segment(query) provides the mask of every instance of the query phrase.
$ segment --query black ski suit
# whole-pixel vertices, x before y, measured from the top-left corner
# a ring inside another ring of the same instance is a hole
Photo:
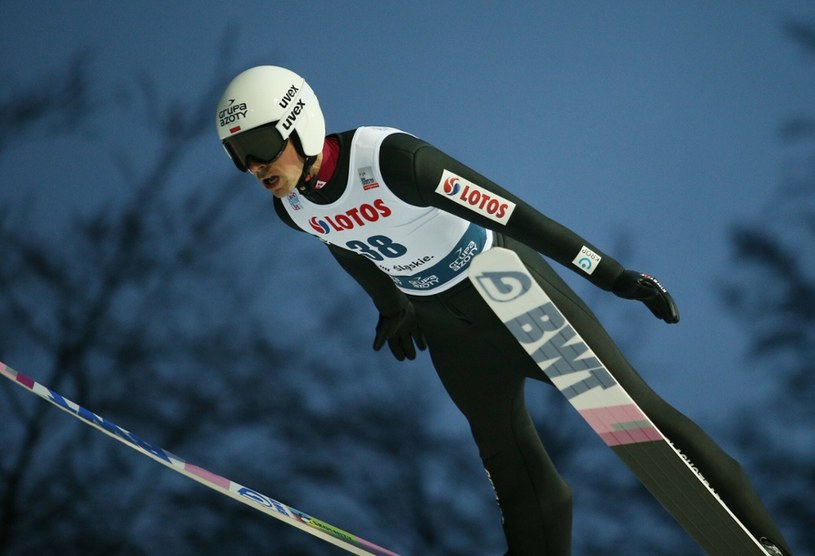
[[[503,517],[503,525],[511,556],[564,556],[570,554],[572,509],[570,491],[548,456],[527,411],[524,399],[525,378],[549,382],[467,280],[440,294],[429,296],[406,295],[370,260],[350,251],[330,244],[331,253],[371,297],[383,319],[402,314],[411,306],[437,372],[449,395],[467,419],[484,465],[494,486]],[[614,291],[625,270],[619,263],[565,227],[548,218],[506,190],[423,141],[402,132],[386,137],[378,154],[385,185],[402,200],[416,206],[434,206],[495,232],[495,244],[515,251],[567,319],[661,431],[692,460],[733,511],[756,536],[767,536],[786,549],[780,532],[751,487],[738,463],[721,450],[700,428],[654,393],[625,359],[592,312],[542,258],[540,253],[575,271],[574,256],[586,245],[603,258],[593,275],[580,274],[604,290]],[[445,168],[517,204],[514,212],[504,226],[435,192]],[[350,144],[354,131],[339,134],[340,156],[334,175],[324,188],[305,195],[314,203],[331,203],[339,197],[348,182]],[[412,350],[409,322],[394,334],[397,354]],[[279,199],[274,200],[279,217],[298,230]]]

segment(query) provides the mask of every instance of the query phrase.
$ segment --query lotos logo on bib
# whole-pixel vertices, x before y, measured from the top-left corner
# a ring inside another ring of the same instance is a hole
[[[458,194],[461,190],[460,179],[459,177],[454,175],[450,175],[447,179],[443,180],[443,186],[442,186],[444,194],[450,196]]]
[[[516,204],[494,193],[445,169],[435,191],[457,203],[477,213],[502,224],[507,224]]]
[[[382,218],[386,218],[390,216],[392,212],[382,199],[377,199],[370,203],[364,203],[357,207],[348,210],[343,213],[329,216],[317,217],[312,217],[309,221],[311,228],[316,232],[320,234],[327,234],[333,231],[339,232],[352,229],[363,226],[370,222],[375,222]]]

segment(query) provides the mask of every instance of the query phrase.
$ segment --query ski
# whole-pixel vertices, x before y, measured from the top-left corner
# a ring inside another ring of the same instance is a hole
[[[767,552],[719,497],[689,459],[666,438],[617,381],[533,278],[515,252],[502,248],[493,248],[474,258],[469,269],[469,278],[485,301],[546,375],[607,445],[615,452],[659,502],[710,556],[767,556]]]
[[[110,421],[80,406],[27,376],[20,373],[0,362],[0,374],[32,393],[53,404],[87,424],[169,468],[210,488],[312,535],[337,546],[352,554],[372,556],[398,556],[397,554],[293,508],[256,491],[190,463],[122,428]]]

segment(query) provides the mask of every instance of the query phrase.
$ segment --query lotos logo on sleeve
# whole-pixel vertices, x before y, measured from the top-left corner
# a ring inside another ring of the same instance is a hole
[[[485,217],[505,225],[508,221],[516,205],[512,202],[490,191],[445,169],[435,191],[457,203]]]

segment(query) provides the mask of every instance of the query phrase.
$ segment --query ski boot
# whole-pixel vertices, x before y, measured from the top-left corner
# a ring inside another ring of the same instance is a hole
[[[761,545],[770,556],[786,556],[784,552],[780,549],[771,541],[767,537],[762,537],[760,540]]]

